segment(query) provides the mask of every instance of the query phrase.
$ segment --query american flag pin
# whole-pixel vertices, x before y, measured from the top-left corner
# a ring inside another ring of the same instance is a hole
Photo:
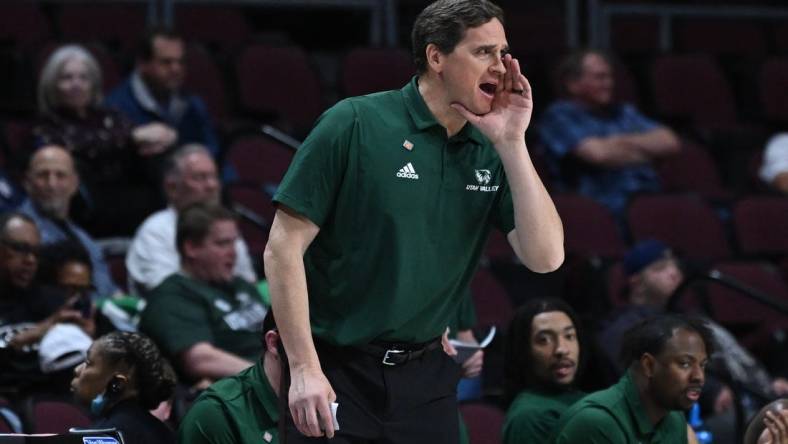
[[[405,140],[402,146],[409,151],[410,151],[414,148],[414,144],[411,142],[407,140]]]

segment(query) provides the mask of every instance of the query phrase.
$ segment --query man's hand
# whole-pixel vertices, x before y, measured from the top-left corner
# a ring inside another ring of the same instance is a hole
[[[767,411],[764,420],[766,428],[758,439],[758,444],[788,444],[788,410],[781,410],[779,414],[772,411]]]
[[[467,120],[481,131],[487,138],[491,140],[497,149],[510,144],[523,142],[525,132],[529,126],[533,109],[533,100],[531,87],[529,82],[521,72],[518,60],[513,58],[510,54],[506,54],[502,60],[506,71],[497,87],[491,110],[483,115],[476,115],[459,103],[452,103],[451,106],[456,110]]]
[[[163,152],[177,141],[177,134],[176,130],[169,126],[158,122],[148,124],[135,127],[132,131],[132,137],[138,146],[138,153],[142,156],[149,156]]]
[[[483,362],[484,354],[483,350],[478,350],[472,355],[466,361],[462,363],[462,378],[472,378],[480,375],[483,367]]]
[[[319,437],[324,435],[328,438],[334,437],[334,430],[330,403],[336,401],[336,396],[327,379],[319,368],[303,368],[291,369],[291,382],[289,394],[289,406],[295,424],[300,433],[309,437]]]

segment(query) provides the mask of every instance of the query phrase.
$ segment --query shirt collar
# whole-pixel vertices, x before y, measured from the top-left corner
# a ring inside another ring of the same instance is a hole
[[[418,87],[418,76],[414,76],[409,83],[401,89],[405,102],[406,107],[412,120],[417,128],[422,131],[428,128],[438,126],[445,135],[445,129],[437,120],[428,107],[420,93]],[[472,139],[476,144],[482,145],[486,138],[471,124],[467,122],[462,129],[451,139],[462,142]]]
[[[279,417],[279,412],[278,405],[279,399],[271,386],[263,367],[263,358],[259,358],[251,370],[251,383],[253,391],[271,420],[278,423]]]
[[[131,87],[133,95],[143,109],[155,114],[161,118],[175,122],[180,121],[188,106],[188,102],[178,94],[171,95],[167,103],[161,104],[156,100],[140,74],[136,69],[131,76]]]

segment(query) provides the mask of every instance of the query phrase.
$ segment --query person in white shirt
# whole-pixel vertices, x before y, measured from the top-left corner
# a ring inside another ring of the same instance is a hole
[[[788,194],[788,133],[780,133],[773,136],[768,142],[765,149],[761,166],[758,173],[761,179],[776,190],[784,194]]]
[[[178,211],[193,203],[219,203],[221,187],[215,162],[207,148],[198,144],[188,144],[177,150],[172,156],[164,176],[164,189],[169,203],[168,207],[149,216],[138,229],[132,241],[126,257],[126,266],[129,276],[129,285],[140,293],[145,294],[161,283],[165,278],[179,269],[181,259],[176,249],[175,240]],[[258,280],[245,241],[239,238],[236,243],[237,260],[234,271],[235,275],[251,282]]]

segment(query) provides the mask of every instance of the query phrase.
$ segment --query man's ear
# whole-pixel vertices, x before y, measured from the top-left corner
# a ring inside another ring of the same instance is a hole
[[[195,251],[200,245],[192,240],[187,239],[183,241],[183,248],[182,246],[183,253],[183,257],[191,259],[194,255]]]
[[[112,394],[118,394],[122,392],[126,389],[128,382],[128,378],[125,374],[117,373],[111,378],[108,386],[107,391]]]
[[[265,341],[266,352],[278,358],[279,356],[278,348],[277,348],[280,338],[277,330],[270,330],[265,333],[264,337]]]
[[[439,48],[433,42],[427,45],[425,50],[425,54],[428,67],[437,74],[441,74],[443,69],[445,55],[441,52]]]
[[[655,357],[649,353],[644,353],[641,357],[639,362],[643,373],[647,378],[652,378],[655,373],[657,362]]]

